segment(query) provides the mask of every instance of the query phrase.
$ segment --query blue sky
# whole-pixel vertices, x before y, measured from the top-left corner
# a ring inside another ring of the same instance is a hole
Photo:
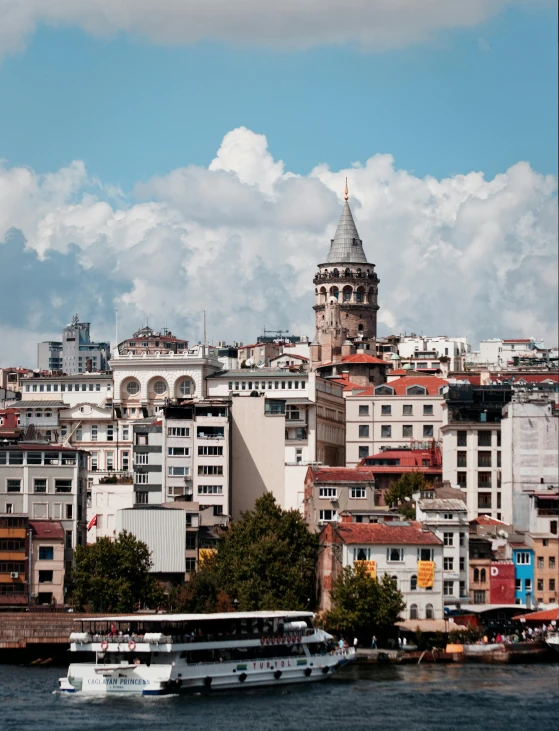
[[[344,48],[322,47],[300,51],[232,48],[210,41],[189,46],[158,46],[120,34],[115,40],[93,38],[80,29],[40,29],[30,40],[25,51],[6,57],[0,70],[0,95],[4,112],[0,117],[0,154],[11,165],[29,165],[40,173],[59,168],[74,159],[83,159],[91,173],[129,190],[135,182],[189,163],[208,165],[225,132],[241,125],[266,135],[272,152],[292,171],[304,174],[321,161],[336,169],[379,152],[393,154],[397,165],[421,175],[447,176],[481,169],[490,177],[519,160],[526,160],[541,173],[557,173],[557,26],[555,5],[534,6],[530,4],[510,7],[480,26],[439,34],[434,42],[383,52],[363,52],[350,43]]]
[[[110,338],[114,308],[118,306],[124,328],[165,324],[195,339],[202,308],[208,309],[215,339],[252,340],[264,324],[312,334],[312,273],[335,228],[344,177],[349,174],[357,225],[380,277],[380,334],[407,330],[481,337],[538,335],[557,340],[555,259],[557,168],[557,5],[548,0],[433,0],[423,8],[418,0],[402,0],[400,15],[385,0],[323,1],[324,17],[317,18],[314,3],[252,5],[260,14],[248,28],[237,28],[234,5],[218,0],[178,5],[169,0],[84,0],[76,5],[50,0],[48,17],[38,20],[31,10],[13,14],[9,0],[0,1],[0,253],[16,269],[26,267],[33,273],[34,291],[0,290],[0,363],[32,359],[36,340],[54,336],[75,310],[94,323],[94,337]],[[220,280],[220,304],[206,296],[216,290],[211,276],[218,260],[238,269],[235,281]],[[458,299],[455,294],[460,267],[471,279]],[[173,267],[164,269],[161,254]],[[281,287],[274,277],[281,268]]]

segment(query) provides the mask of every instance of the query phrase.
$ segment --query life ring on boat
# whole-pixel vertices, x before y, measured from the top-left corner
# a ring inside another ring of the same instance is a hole
[[[100,647],[102,651],[106,651],[107,650],[109,645],[107,641],[103,640],[105,641],[102,641]]]
[[[136,649],[136,644],[132,639],[128,644],[128,648],[131,652],[132,651]]]

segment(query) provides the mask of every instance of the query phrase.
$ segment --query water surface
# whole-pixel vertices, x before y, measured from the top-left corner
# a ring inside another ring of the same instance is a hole
[[[457,665],[391,666],[357,665],[347,668],[328,681],[287,688],[218,693],[208,696],[109,698],[98,699],[53,693],[59,676],[66,674],[63,668],[0,666],[0,731],[87,731],[91,729],[149,731],[191,729],[202,731],[287,731],[390,730],[421,731],[429,729],[474,729],[480,731],[557,731],[559,727],[559,664],[514,666]]]

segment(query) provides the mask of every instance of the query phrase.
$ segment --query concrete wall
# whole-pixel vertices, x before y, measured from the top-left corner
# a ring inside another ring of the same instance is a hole
[[[163,509],[137,509],[119,510],[116,515],[117,534],[124,530],[130,532],[139,540],[146,543],[152,554],[151,558],[153,565],[151,569],[151,573],[185,573],[186,525],[186,514],[184,510]]]

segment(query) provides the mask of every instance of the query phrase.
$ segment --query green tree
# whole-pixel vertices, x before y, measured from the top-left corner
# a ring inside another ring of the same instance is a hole
[[[193,574],[187,584],[176,588],[172,591],[170,599],[171,606],[174,612],[197,613],[226,612],[234,611],[235,607],[233,602],[226,592],[220,588],[216,566],[216,559],[206,559],[198,571]]]
[[[128,612],[145,607],[158,608],[164,600],[164,593],[161,586],[148,571],[152,566],[149,549],[146,544],[138,540],[130,533],[123,531],[114,542],[108,538],[101,538],[93,545],[76,547],[75,559],[73,603],[76,608],[82,609],[87,606],[94,612]]]
[[[396,587],[392,578],[385,574],[380,581],[370,576],[365,566],[361,564],[346,567],[332,586],[331,596],[333,609],[325,614],[325,624],[330,629],[357,637],[368,642],[373,635],[389,628],[399,619],[399,614],[406,606],[401,593]]]
[[[407,519],[414,519],[416,514],[415,510],[415,506],[412,500],[412,494],[428,489],[432,486],[426,479],[423,473],[415,472],[402,473],[402,475],[390,488],[385,495],[385,503],[391,507],[397,507],[400,513]]]

